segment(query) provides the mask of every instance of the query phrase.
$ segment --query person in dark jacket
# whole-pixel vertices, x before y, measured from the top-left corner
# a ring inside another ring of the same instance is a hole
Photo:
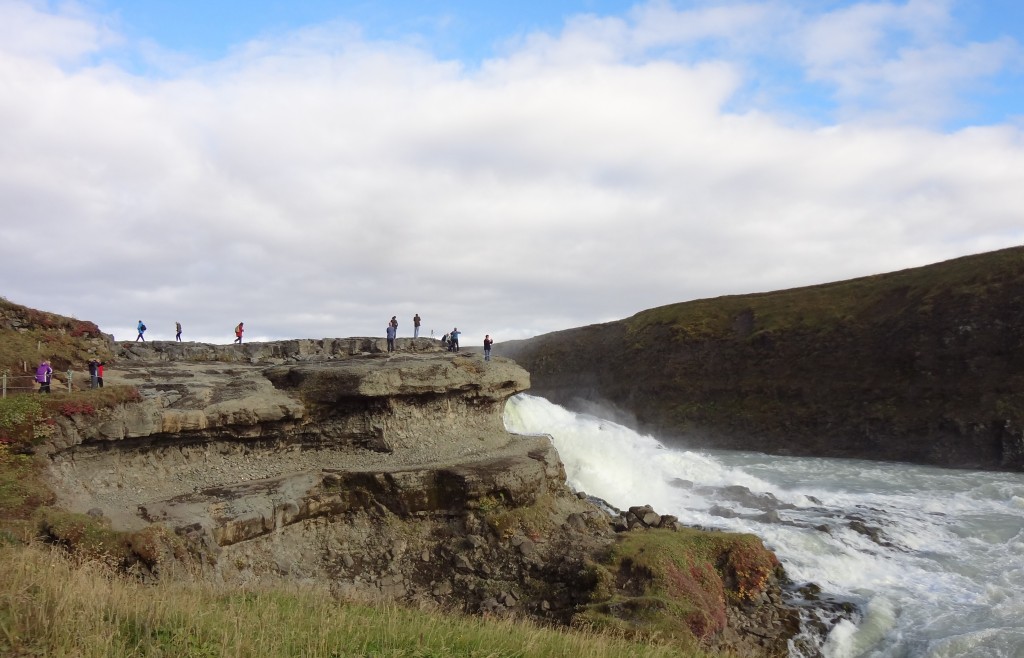
[[[102,386],[99,382],[101,365],[103,364],[98,359],[94,358],[88,363],[88,367],[91,380],[91,388],[97,388]]]
[[[489,362],[491,355],[491,348],[493,341],[489,335],[485,335],[485,338],[483,343],[484,351],[484,360]]]
[[[395,351],[395,341],[397,329],[394,323],[388,325],[386,329],[387,343],[387,350],[389,353]]]

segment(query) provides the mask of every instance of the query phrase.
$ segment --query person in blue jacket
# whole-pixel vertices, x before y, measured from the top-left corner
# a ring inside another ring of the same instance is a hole
[[[144,323],[139,319],[137,326],[138,336],[137,334],[136,343],[141,339],[145,343],[144,332],[146,331],[146,327]]]
[[[386,329],[387,343],[387,352],[395,352],[395,341],[397,330],[396,323],[389,323]]]

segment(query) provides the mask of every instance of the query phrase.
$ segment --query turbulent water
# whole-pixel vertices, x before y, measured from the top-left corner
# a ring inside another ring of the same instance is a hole
[[[572,413],[541,398],[520,395],[509,400],[504,419],[510,432],[550,434],[566,468],[569,485],[621,508],[649,503],[659,513],[676,515],[685,523],[756,533],[777,553],[793,581],[817,583],[828,594],[856,603],[861,614],[834,627],[820,649],[828,657],[1024,657],[1024,474],[948,470],[904,464],[831,459],[777,457],[754,453],[675,449],[602,418]]]

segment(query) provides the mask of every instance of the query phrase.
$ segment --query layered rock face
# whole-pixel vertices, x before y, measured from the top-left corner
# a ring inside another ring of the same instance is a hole
[[[344,598],[399,601],[476,612],[523,614],[568,624],[596,604],[617,612],[636,609],[630,601],[652,600],[646,588],[664,587],[653,571],[640,579],[628,559],[617,565],[599,566],[620,533],[672,533],[678,523],[641,507],[614,518],[598,504],[566,488],[564,469],[548,437],[513,435],[504,430],[502,416],[506,399],[530,386],[528,373],[511,361],[442,352],[432,339],[399,339],[397,354],[387,355],[381,340],[352,338],[225,346],[173,343],[119,344],[115,361],[107,366],[106,383],[136,385],[144,402],[101,412],[100,416],[64,418],[44,448],[51,461],[51,479],[65,508],[108,518],[115,527],[132,531],[159,523],[181,536],[202,556],[212,576],[231,583],[283,578],[327,586]],[[781,600],[779,564],[756,538],[721,535],[719,553],[700,557],[726,569],[701,600],[679,624],[712,647],[730,647],[747,656],[785,655],[788,640],[799,631],[798,613]],[[728,589],[730,554],[764,566],[758,592]]]

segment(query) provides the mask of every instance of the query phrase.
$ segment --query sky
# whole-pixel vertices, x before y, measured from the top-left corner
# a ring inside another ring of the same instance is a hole
[[[423,316],[423,336],[461,329],[463,345],[515,339],[629,316],[644,309],[688,300],[784,289],[904,269],[1024,243],[1024,4],[1016,0],[764,1],[385,1],[0,0],[0,295],[15,303],[92,321],[119,340],[135,338],[135,323],[145,321],[148,339],[173,339],[175,321],[183,323],[183,340],[230,343],[236,323],[245,321],[246,341],[383,335],[389,318],[398,316],[400,337],[411,335],[413,314]]]

